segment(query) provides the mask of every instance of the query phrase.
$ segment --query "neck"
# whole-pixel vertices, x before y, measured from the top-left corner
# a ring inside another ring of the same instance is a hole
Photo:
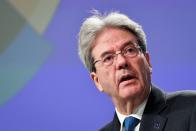
[[[122,99],[120,103],[118,100],[115,105],[117,109],[120,113],[124,115],[128,115],[133,114],[134,110],[145,100],[140,101],[134,100],[136,99],[133,99],[129,100],[125,101],[127,100],[123,101]]]
[[[118,98],[119,99],[113,99],[113,102],[118,111],[119,112],[124,115],[128,115],[133,114],[134,110],[146,100],[150,92],[150,87],[149,90],[145,91],[140,97],[133,97],[135,98],[131,97],[133,98],[122,99]]]

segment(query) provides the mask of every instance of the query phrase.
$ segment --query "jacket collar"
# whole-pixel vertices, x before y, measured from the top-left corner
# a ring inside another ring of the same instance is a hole
[[[162,131],[164,127],[167,120],[167,118],[160,115],[166,108],[167,107],[166,102],[166,95],[159,89],[154,86],[152,86],[152,90],[150,94],[143,114],[141,123],[140,127],[140,131],[146,131],[144,130],[148,129],[148,131]]]
[[[114,116],[111,127],[112,128],[111,131],[119,131],[121,126],[120,122],[117,116],[116,111],[114,115]]]

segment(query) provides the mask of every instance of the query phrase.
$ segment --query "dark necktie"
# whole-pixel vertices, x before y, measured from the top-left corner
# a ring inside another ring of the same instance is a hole
[[[134,131],[134,129],[139,122],[139,119],[138,119],[134,117],[130,116],[126,118],[125,117],[124,124],[125,131]]]

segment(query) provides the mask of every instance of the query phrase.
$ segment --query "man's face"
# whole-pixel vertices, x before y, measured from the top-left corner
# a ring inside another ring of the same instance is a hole
[[[124,100],[132,98],[132,99],[141,98],[145,97],[149,90],[151,82],[151,67],[148,53],[143,54],[140,50],[137,56],[130,58],[121,54],[118,54],[114,60],[114,61],[111,66],[106,66],[100,61],[95,64],[96,72],[91,72],[91,76],[95,83],[97,88],[112,97],[113,100]],[[115,53],[116,51],[120,51],[126,47],[127,43],[129,43],[133,42],[137,42],[135,35],[123,29],[115,28],[111,28],[111,27],[103,30],[96,38],[93,44],[92,55],[95,60],[97,60],[101,59],[103,54],[111,53]]]

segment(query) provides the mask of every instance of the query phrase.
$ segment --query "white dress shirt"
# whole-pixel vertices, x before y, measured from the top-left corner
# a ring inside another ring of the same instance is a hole
[[[118,108],[115,108],[117,115],[118,118],[120,122],[121,126],[120,131],[124,131],[123,123],[126,117],[131,116],[132,116],[140,120],[140,121],[136,127],[135,127],[134,131],[139,131],[140,124],[143,113],[147,102],[148,97],[144,102],[139,105],[133,112],[133,113],[127,116],[120,113],[117,109]]]

